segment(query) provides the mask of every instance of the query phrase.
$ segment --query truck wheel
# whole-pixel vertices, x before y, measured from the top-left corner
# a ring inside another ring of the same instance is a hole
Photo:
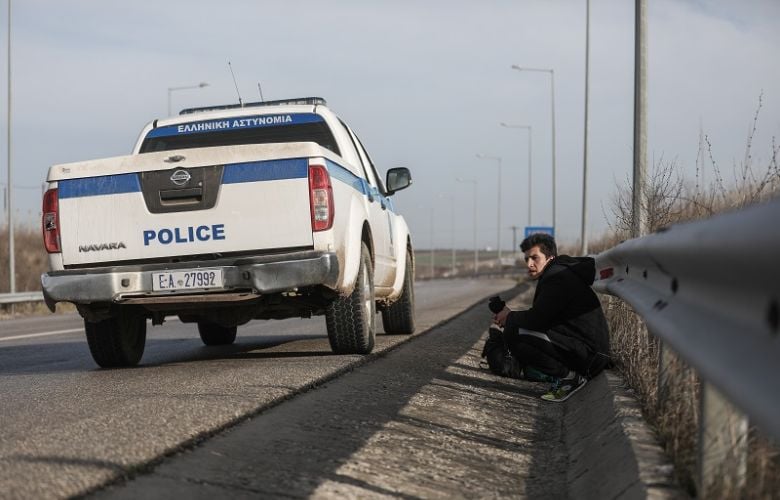
[[[232,344],[235,340],[237,332],[237,327],[224,327],[220,325],[204,321],[198,321],[198,330],[202,341],[206,346],[227,345]]]
[[[385,333],[392,334],[411,335],[415,330],[414,305],[414,279],[411,253],[407,252],[405,271],[401,296],[392,304],[382,311],[382,320]]]
[[[137,365],[143,355],[146,337],[146,318],[138,314],[122,312],[119,315],[99,322],[90,322],[85,320],[85,330],[90,351],[95,362],[102,368],[128,367]]]
[[[349,296],[336,298],[326,309],[326,322],[329,340],[333,352],[339,354],[369,354],[374,347],[376,306],[375,302],[373,269],[368,248],[362,243],[360,265],[354,290]]]

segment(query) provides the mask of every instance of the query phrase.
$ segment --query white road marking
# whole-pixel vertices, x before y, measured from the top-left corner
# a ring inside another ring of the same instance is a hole
[[[51,336],[70,333],[80,332],[84,331],[83,327],[81,328],[71,329],[55,331],[22,335],[0,338],[0,342],[38,337]]]
[[[79,328],[71,329],[48,332],[20,335],[8,337],[1,337],[0,342],[5,341],[17,340],[31,338],[50,336],[72,333],[79,332],[83,332],[85,328]],[[179,318],[174,317],[172,318],[166,319],[166,322],[180,322]]]

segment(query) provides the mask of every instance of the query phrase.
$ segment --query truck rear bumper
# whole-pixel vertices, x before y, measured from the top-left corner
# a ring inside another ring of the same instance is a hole
[[[44,298],[48,307],[53,311],[56,302],[69,302],[80,304],[107,302],[123,303],[143,299],[146,303],[161,302],[168,302],[177,297],[212,295],[216,296],[233,292],[246,292],[250,296],[283,292],[306,286],[321,285],[335,289],[338,281],[339,267],[336,254],[316,251],[301,251],[269,256],[185,262],[173,264],[132,265],[59,271],[42,274],[41,279]],[[217,290],[203,290],[153,291],[152,274],[158,272],[200,268],[222,269],[224,288]]]

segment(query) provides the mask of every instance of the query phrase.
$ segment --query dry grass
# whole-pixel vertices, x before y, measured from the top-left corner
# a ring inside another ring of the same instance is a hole
[[[43,247],[42,238],[39,229],[17,227],[14,234],[15,258],[15,268],[16,292],[41,290],[40,277],[42,273],[46,271],[48,264],[46,253]],[[8,243],[9,237],[7,228],[3,228],[0,232],[0,293],[9,293],[9,272]]]
[[[748,445],[749,449],[747,469],[747,481],[750,486],[744,494],[744,498],[758,499],[763,498],[778,498],[780,494],[780,448],[779,443],[763,436],[756,430],[752,429]]]
[[[659,341],[649,334],[641,319],[627,304],[614,297],[604,297],[604,309],[611,327],[612,347],[616,364],[641,401],[647,418],[656,428],[668,452],[675,464],[680,482],[693,495],[696,491],[697,451],[700,416],[699,411],[700,383],[696,372],[667,350],[663,352],[667,368],[661,378],[666,381],[659,390]],[[691,182],[683,178],[676,160],[668,161],[662,158],[652,167],[642,205],[647,217],[646,226],[651,233],[674,223],[706,218],[720,212],[739,208],[769,199],[780,193],[780,172],[777,162],[779,149],[773,137],[767,162],[757,166],[753,154],[753,142],[763,100],[761,95],[747,139],[744,158],[734,166],[734,183],[725,182],[708,137],[704,136],[700,144],[695,179]],[[780,447],[752,427],[750,433],[746,487],[739,489],[725,481],[720,490],[721,498],[777,498],[780,493]],[[591,245],[593,251],[604,250],[627,238],[631,228],[631,186],[627,183],[618,187],[612,202],[611,233]],[[712,181],[704,185],[705,171],[710,171]]]

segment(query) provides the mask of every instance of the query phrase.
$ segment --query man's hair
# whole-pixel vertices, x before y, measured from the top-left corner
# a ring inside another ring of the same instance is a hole
[[[547,257],[557,257],[557,246],[555,240],[551,235],[544,233],[536,233],[529,236],[522,241],[520,247],[523,252],[526,252],[535,246],[539,246],[541,252]]]

